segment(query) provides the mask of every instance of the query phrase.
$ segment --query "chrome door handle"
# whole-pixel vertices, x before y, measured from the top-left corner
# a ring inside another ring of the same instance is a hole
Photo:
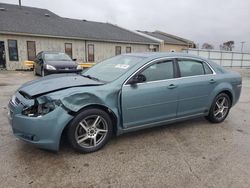
[[[178,86],[174,84],[170,84],[170,85],[166,87],[169,89],[173,89],[177,87]]]

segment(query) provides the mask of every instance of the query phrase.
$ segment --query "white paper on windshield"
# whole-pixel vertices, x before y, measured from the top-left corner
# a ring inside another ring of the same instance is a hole
[[[129,65],[125,64],[118,64],[114,67],[117,68],[124,69],[128,69],[129,67]]]

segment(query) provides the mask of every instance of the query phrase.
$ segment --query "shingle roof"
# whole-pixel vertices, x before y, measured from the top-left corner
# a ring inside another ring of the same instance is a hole
[[[183,45],[187,45],[187,43],[192,43],[194,42],[186,39],[185,39],[169,34],[159,31],[150,32],[148,31],[137,31],[143,33],[152,37],[154,37],[158,39],[160,39],[164,41],[164,43],[172,44]]]
[[[135,43],[141,43],[152,44],[157,42],[148,38],[142,36],[136,33],[108,23],[105,23],[65,18],[59,16],[48,10],[44,9],[22,6],[20,9],[18,5],[0,3],[0,31],[2,33],[18,33],[39,35],[43,35],[73,38],[89,39],[93,40],[108,41],[124,42]],[[3,7],[6,10],[2,10]]]

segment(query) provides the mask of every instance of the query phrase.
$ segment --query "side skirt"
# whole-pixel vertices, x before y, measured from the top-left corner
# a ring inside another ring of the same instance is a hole
[[[177,118],[175,118],[168,120],[162,121],[146,124],[141,125],[133,127],[122,129],[117,131],[117,135],[123,134],[126,133],[140,130],[144,129],[149,128],[160,126],[174,123],[179,122],[186,120],[195,118],[207,116],[205,115],[207,114],[201,113],[193,115]]]

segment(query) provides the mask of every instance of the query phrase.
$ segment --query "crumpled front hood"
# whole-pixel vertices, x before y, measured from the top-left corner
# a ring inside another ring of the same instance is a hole
[[[103,85],[103,83],[89,79],[77,74],[57,74],[53,75],[47,76],[46,77],[32,81],[26,83],[19,88],[18,91],[23,95],[30,98],[34,98],[34,96],[40,95],[56,91],[73,87],[88,86],[92,86]]]

